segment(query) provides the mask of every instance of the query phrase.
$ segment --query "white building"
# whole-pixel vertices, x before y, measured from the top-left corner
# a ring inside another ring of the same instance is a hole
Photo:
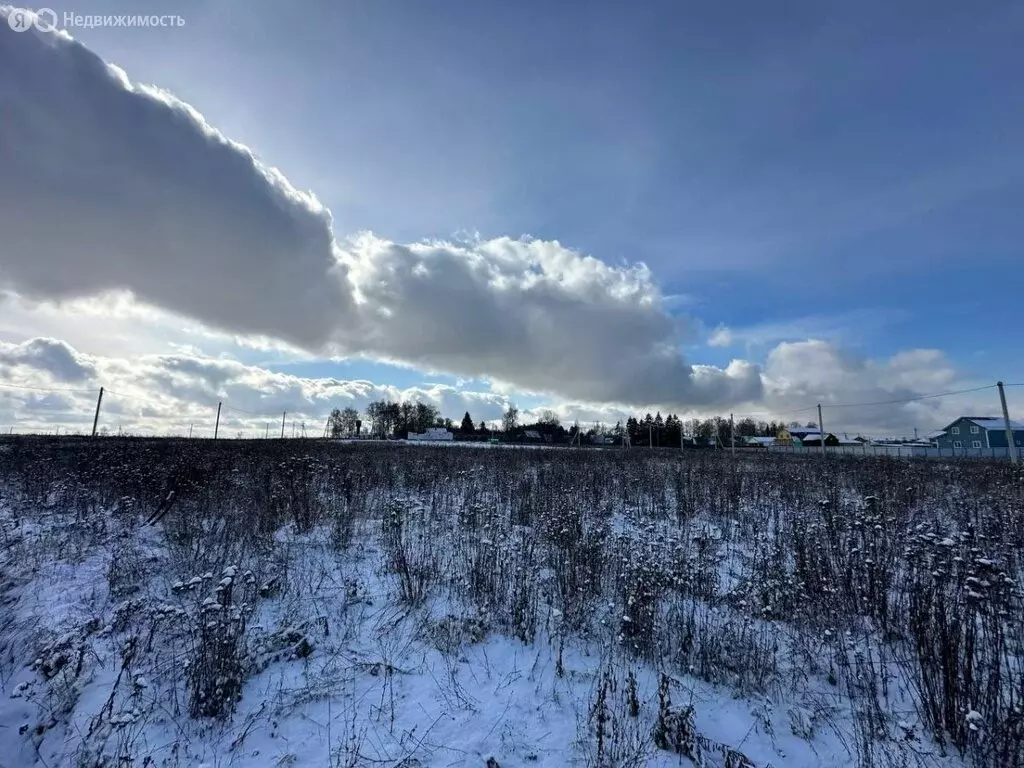
[[[454,435],[444,427],[432,427],[427,429],[422,433],[409,432],[407,440],[411,441],[454,441]]]

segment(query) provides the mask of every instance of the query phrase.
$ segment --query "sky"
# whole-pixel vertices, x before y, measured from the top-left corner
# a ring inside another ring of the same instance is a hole
[[[1024,6],[1017,2],[795,3],[568,3],[365,0],[296,3],[90,0],[57,7],[58,30],[0,28],[0,408],[0,428],[86,429],[99,385],[110,390],[104,423],[140,433],[209,432],[216,403],[226,404],[231,433],[255,434],[285,409],[311,428],[332,409],[385,397],[430,400],[452,418],[496,419],[511,402],[530,414],[549,407],[566,420],[611,422],[648,411],[805,420],[823,402],[827,428],[905,434],[944,425],[961,413],[998,414],[995,390],[893,404],[888,402],[1024,379],[1022,219],[1024,196]],[[175,15],[183,26],[68,25],[66,16]],[[1024,388],[1008,388],[1010,410],[1024,418]]]

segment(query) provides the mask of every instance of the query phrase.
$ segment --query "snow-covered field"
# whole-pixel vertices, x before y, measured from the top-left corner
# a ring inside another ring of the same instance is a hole
[[[473,452],[445,446],[343,445],[298,441],[28,440],[0,443],[0,766],[558,766],[991,766],[1020,764],[1024,678],[1019,581],[1024,522],[1021,478],[1005,465],[917,465],[885,459],[821,461],[666,453],[520,450]]]

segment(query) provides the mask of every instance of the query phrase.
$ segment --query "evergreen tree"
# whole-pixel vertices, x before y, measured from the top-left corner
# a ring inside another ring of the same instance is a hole
[[[646,445],[653,446],[653,435],[654,421],[652,415],[648,412],[645,416],[641,425],[640,436],[640,440],[641,444]]]
[[[460,430],[464,433],[472,433],[474,430],[474,425],[469,412],[466,411],[463,419],[461,425]]]

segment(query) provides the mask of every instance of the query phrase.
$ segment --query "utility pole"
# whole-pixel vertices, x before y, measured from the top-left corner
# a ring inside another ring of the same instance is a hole
[[[190,440],[192,438],[192,434],[193,424],[190,423],[189,430],[189,434],[188,436]]]
[[[649,448],[653,448],[653,424],[649,424]]]
[[[97,429],[104,389],[103,387],[100,387],[94,418],[94,421],[92,429],[92,436],[95,437],[97,433]]]
[[[997,386],[1000,398],[1003,417],[1008,448],[1008,454],[1012,463],[1017,463],[1018,459],[1017,451],[1014,441],[1014,437],[1005,396],[1004,385],[1002,381],[998,381]]]
[[[734,415],[730,412],[730,426],[731,448],[731,454],[735,457],[735,436]]]
[[[265,435],[265,439],[269,439],[269,422],[266,423]]]
[[[822,417],[822,407],[820,403],[817,405],[818,417],[818,423],[820,438],[821,452],[823,459],[826,455],[825,436]]]
[[[286,411],[284,411],[282,416],[281,429],[281,438],[283,439],[285,435],[285,427]]]
[[[219,423],[221,412],[222,404],[220,401],[218,404],[215,427],[214,439],[217,439],[219,430]],[[190,429],[190,438],[191,436],[191,427]]]

